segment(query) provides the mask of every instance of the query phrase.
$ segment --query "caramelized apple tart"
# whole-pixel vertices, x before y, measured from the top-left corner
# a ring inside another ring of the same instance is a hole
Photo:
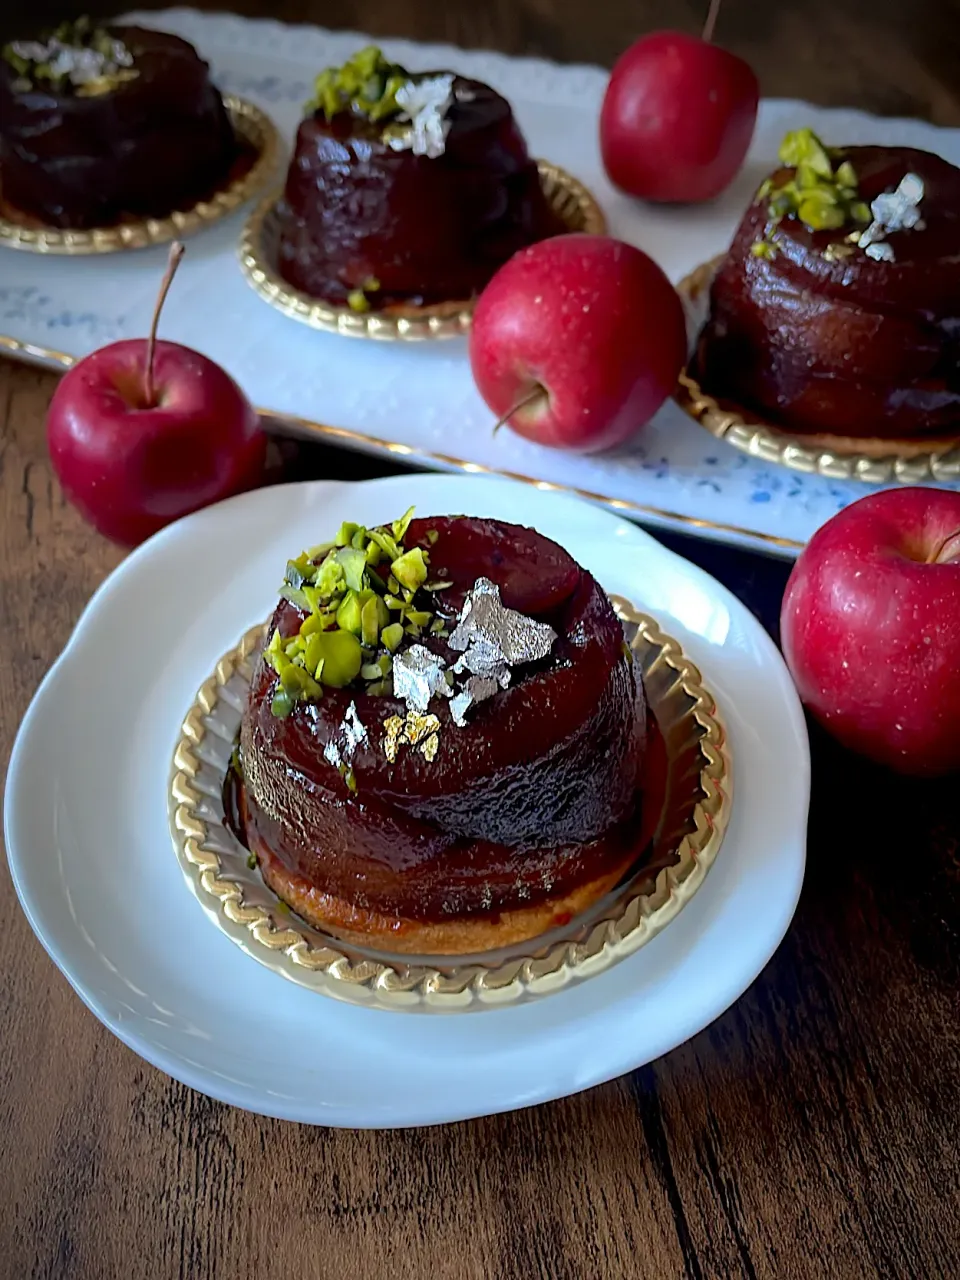
[[[699,340],[692,371],[708,394],[796,432],[869,437],[908,437],[960,432],[960,170],[938,156],[912,148],[875,146],[827,147],[807,128],[787,135],[780,152],[781,166],[760,186],[711,285],[709,318]]]
[[[189,43],[172,34],[126,25],[99,27],[82,17],[34,40],[9,41],[0,51],[0,182],[4,206],[55,228],[84,229],[110,226],[127,217],[162,217],[209,197],[226,180],[242,151],[220,94],[210,81],[208,66]]]
[[[414,74],[386,59],[377,47],[363,49],[342,66],[322,72],[299,129],[280,207],[279,272],[287,282],[307,295],[362,312],[397,304],[424,305],[471,299],[510,256],[531,243],[566,230],[550,206],[508,102],[488,85],[446,71]]]
[[[346,941],[392,951],[452,954],[480,952],[537,936],[569,921],[619,883],[642,859],[656,815],[644,813],[642,781],[656,726],[648,721],[643,685],[617,616],[597,581],[554,542],[529,529],[492,520],[448,516],[415,520],[412,510],[391,525],[370,529],[346,523],[332,544],[312,548],[290,564],[253,678],[228,783],[227,809],[270,888],[305,921]]]

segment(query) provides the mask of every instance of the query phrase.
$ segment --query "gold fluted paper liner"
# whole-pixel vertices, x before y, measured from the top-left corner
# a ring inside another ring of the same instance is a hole
[[[243,99],[226,94],[224,103],[238,138],[252,148],[253,160],[207,199],[161,218],[127,219],[110,226],[82,230],[52,228],[4,206],[0,222],[0,247],[48,255],[77,256],[112,253],[155,246],[191,236],[232,213],[274,179],[281,151],[279,134],[270,118],[259,108]]]
[[[871,438],[825,434],[799,434],[763,421],[743,407],[711,396],[686,368],[680,376],[674,398],[683,410],[713,435],[749,455],[799,471],[840,480],[857,480],[872,484],[898,482],[910,484],[960,479],[960,437]],[[686,309],[691,333],[698,333],[707,319],[709,286],[721,259],[700,265],[676,286]]]
[[[258,962],[303,986],[351,1003],[396,1010],[454,1012],[499,1007],[552,993],[605,970],[645,944],[669,924],[699,888],[719,851],[731,810],[731,763],[724,725],[696,667],[652,619],[616,596],[613,601],[643,676],[648,702],[664,740],[669,763],[666,798],[654,839],[652,864],[664,867],[653,877],[642,870],[568,925],[532,941],[471,957],[395,956],[350,946],[301,922],[267,887],[246,852],[224,826],[222,786],[266,626],[253,627],[220,661],[186,715],[174,756],[169,793],[169,812],[174,848],[187,883],[214,924]],[[179,945],[172,922],[170,946]]]
[[[318,330],[371,339],[417,341],[463,336],[469,328],[475,300],[459,300],[423,306],[398,304],[379,311],[357,312],[346,306],[333,305],[303,292],[286,282],[276,269],[279,232],[279,202],[282,194],[277,190],[265,198],[247,219],[239,249],[240,264],[246,279],[259,296],[286,315]],[[571,232],[605,233],[606,221],[601,208],[587,188],[563,169],[545,161],[537,161],[541,184],[549,203]]]

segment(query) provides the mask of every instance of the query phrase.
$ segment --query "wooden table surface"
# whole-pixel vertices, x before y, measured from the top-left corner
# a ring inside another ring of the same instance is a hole
[[[814,790],[807,879],[794,925],[764,974],[728,1013],[682,1048],[617,1083],[531,1111],[430,1130],[378,1134],[328,1131],[265,1120],[222,1106],[166,1078],[120,1044],[83,1007],[29,932],[4,865],[0,885],[0,1277],[299,1277],[337,1280],[614,1277],[932,1278],[960,1275],[960,834],[956,781],[924,785],[893,782],[814,735]],[[18,723],[41,677],[60,651],[91,592],[122,557],[66,507],[47,463],[42,424],[54,377],[0,360],[0,611],[7,658],[0,668],[0,743],[4,768]],[[752,59],[768,92],[959,123],[960,6],[939,0],[857,2],[761,6],[728,0],[719,37]],[[659,24],[695,28],[699,5],[605,0],[366,0],[274,0],[270,16],[607,63],[635,34]],[[665,539],[728,582],[773,630],[786,570],[776,562],[678,538]],[[356,477],[384,473],[385,466],[325,449],[289,449],[283,475]]]

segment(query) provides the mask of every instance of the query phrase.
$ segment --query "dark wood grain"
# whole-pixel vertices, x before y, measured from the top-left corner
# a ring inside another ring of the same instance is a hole
[[[5,866],[0,879],[0,1276],[100,1278],[295,1276],[335,1280],[572,1280],[623,1277],[922,1280],[960,1275],[960,826],[957,781],[923,785],[891,781],[815,735],[809,871],[796,921],[769,967],[733,1009],[683,1048],[620,1082],[529,1112],[428,1131],[377,1134],[324,1131],[264,1120],[213,1103],[145,1065],[95,1022],[44,955],[18,908]],[[0,664],[0,748],[4,770],[15,730],[37,684],[62,647],[84,603],[122,554],[87,529],[60,497],[46,458],[42,425],[54,377],[0,361],[0,616],[7,660]],[[868,8],[852,0],[761,6],[728,0],[721,37],[755,61],[767,91],[959,123],[960,7],[955,3],[877,1]],[[694,29],[700,5],[569,0],[369,0],[364,4],[279,0],[270,15],[580,60],[610,61],[637,31],[660,23]],[[773,628],[786,571],[775,561],[669,538],[739,592]],[[383,465],[333,451],[285,446],[282,475],[359,477],[384,472]]]
[[[717,29],[717,40],[750,61],[757,71],[764,95],[799,98],[829,105],[855,105],[881,114],[922,116],[940,124],[960,124],[960,107],[956,91],[960,52],[960,0],[801,0],[760,4],[753,0],[725,0]],[[701,30],[708,0],[506,0],[279,0],[271,5],[261,0],[205,0],[194,7],[365,31],[379,37],[395,36],[546,57],[561,61],[609,64],[641,32],[664,27],[694,32]],[[108,0],[15,0],[0,12],[0,34],[22,30],[41,20],[52,21],[89,12],[109,17],[118,8]],[[145,0],[137,9],[163,9],[165,0]]]

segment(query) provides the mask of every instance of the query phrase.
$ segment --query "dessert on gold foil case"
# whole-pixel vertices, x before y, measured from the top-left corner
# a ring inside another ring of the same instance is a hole
[[[811,451],[820,453],[823,465],[877,480],[881,460],[895,457],[923,473],[953,465],[945,456],[960,439],[960,170],[939,156],[913,148],[870,146],[828,147],[807,128],[786,135],[780,150],[781,166],[763,182],[740,224],[728,253],[714,265],[700,268],[679,285],[699,321],[692,358],[678,394],[683,406],[712,429],[764,457],[780,447],[781,459],[809,470]]]
[[[236,208],[266,180],[277,159],[278,143],[273,126],[261,110],[239,99],[223,98],[210,79],[208,65],[187,41],[166,32],[126,25],[97,26],[85,17],[36,38],[10,41],[0,50],[0,245],[49,253],[97,253],[158,243],[195,230]]]
[[[497,269],[521,247],[569,230],[603,230],[603,215],[585,187],[555,166],[532,160],[507,100],[488,85],[447,71],[413,74],[370,46],[340,66],[322,71],[298,128],[283,192],[266,198],[248,222],[240,257],[249,281],[266,300],[315,327],[356,335],[401,338],[457,336],[468,326],[471,303]]]
[[[538,993],[518,967],[536,954],[546,976],[565,982],[605,968],[655,934],[692,894],[716,856],[729,813],[730,774],[722,723],[698,676],[651,619],[612,599],[562,547],[528,527],[465,516],[416,517],[413,508],[397,521],[371,529],[345,522],[331,541],[288,561],[280,601],[266,628],[257,627],[225,658],[184,724],[171,791],[173,840],[189,883],[212,914],[221,903],[197,875],[186,841],[202,823],[210,846],[236,838],[249,853],[248,866],[276,896],[273,913],[243,916],[255,939],[245,948],[274,969],[290,936],[298,937],[326,979],[320,989],[353,1000],[374,980],[406,1004],[426,965],[445,975],[440,993],[453,1005],[474,980],[504,1001]],[[195,786],[205,741],[220,755],[201,792],[222,788],[215,818],[197,808]],[[252,878],[219,866],[216,883],[243,903]]]

